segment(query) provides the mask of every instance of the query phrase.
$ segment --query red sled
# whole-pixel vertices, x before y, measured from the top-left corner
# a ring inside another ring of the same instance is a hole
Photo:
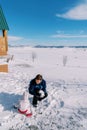
[[[32,115],[32,113],[25,113],[29,110],[21,111],[19,108],[18,111],[20,114],[25,114],[27,117],[31,117]]]

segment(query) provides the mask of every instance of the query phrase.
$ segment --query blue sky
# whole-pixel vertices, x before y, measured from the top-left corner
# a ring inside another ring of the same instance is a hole
[[[87,45],[87,0],[14,0],[7,2],[7,0],[0,0],[0,2],[4,12],[6,18],[10,29],[8,34],[9,36],[9,44],[20,44],[39,45]]]

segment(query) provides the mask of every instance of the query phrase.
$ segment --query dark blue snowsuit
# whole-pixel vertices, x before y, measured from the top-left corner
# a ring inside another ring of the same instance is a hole
[[[43,78],[40,84],[36,84],[35,79],[35,78],[31,80],[29,86],[29,93],[33,95],[34,95],[33,100],[33,104],[37,104],[38,99],[40,101],[48,96],[46,89],[46,82]],[[42,90],[43,91],[45,96],[42,98],[41,99],[39,91]]]

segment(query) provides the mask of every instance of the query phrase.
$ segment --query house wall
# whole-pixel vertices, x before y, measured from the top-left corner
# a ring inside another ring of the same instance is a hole
[[[8,48],[7,35],[7,31],[5,30],[3,30],[3,36],[0,37],[0,56],[7,55]]]
[[[4,65],[0,65],[0,72],[8,72],[8,65],[6,64],[2,64]]]
[[[4,37],[0,37],[0,56],[6,55],[7,54],[6,47],[5,38]]]
[[[7,31],[5,30],[2,31],[3,36],[0,36],[0,58],[1,58],[6,55],[7,55],[8,48],[7,35]],[[3,64],[5,63],[1,64],[0,65],[0,72],[8,72],[8,64]]]

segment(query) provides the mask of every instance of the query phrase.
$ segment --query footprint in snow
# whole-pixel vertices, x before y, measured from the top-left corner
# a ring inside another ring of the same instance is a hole
[[[60,101],[60,108],[64,107],[64,101]]]

